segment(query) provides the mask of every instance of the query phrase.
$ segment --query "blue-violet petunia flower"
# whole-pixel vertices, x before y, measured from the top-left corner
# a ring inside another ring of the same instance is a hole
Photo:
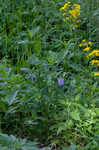
[[[59,86],[63,86],[64,84],[64,80],[65,79],[61,78],[56,79],[58,80],[58,84]]]

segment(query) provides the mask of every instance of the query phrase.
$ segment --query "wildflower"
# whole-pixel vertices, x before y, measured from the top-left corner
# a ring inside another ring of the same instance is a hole
[[[92,46],[92,42],[90,41],[87,43],[91,46]]]
[[[64,6],[60,8],[60,10],[64,10],[66,8]]]
[[[75,10],[71,10],[69,11],[70,15],[74,18],[77,18],[77,15]]]
[[[90,53],[89,54],[88,56],[91,56],[97,53],[99,53],[99,50],[94,50]]]
[[[80,47],[82,47],[82,44],[79,44]]]
[[[96,63],[96,64],[99,63],[99,60],[92,60],[91,63],[92,65]]]
[[[64,84],[64,80],[65,79],[61,78],[56,79],[58,80],[58,84],[59,86],[63,86]]]
[[[76,23],[80,23],[81,21],[81,19],[80,19],[76,21]]]
[[[72,8],[73,9],[69,11],[70,15],[74,18],[76,19],[79,15],[80,17],[80,5],[78,4],[74,4]]]
[[[80,5],[78,4],[74,4],[74,6],[76,9],[80,9]]]
[[[83,50],[88,52],[90,49],[90,47],[86,47],[87,48],[83,48],[85,49]]]
[[[94,54],[97,56],[99,56],[99,53],[97,52]]]
[[[94,72],[94,76],[99,76],[99,72]]]
[[[91,52],[91,54],[90,52],[88,56],[92,56],[94,53],[94,51]]]
[[[64,10],[67,9],[67,8],[70,4],[70,2],[68,2],[64,4],[64,6],[60,8],[60,10]]]
[[[83,41],[82,39],[82,42],[86,42],[85,38]]]
[[[70,19],[70,17],[67,17],[62,20],[65,21],[66,21]]]

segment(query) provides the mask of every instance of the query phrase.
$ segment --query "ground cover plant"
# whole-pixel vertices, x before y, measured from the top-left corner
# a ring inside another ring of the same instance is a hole
[[[98,33],[99,29],[97,25],[99,17],[98,1],[92,2],[88,0],[71,0],[61,1],[53,0],[31,0],[25,1],[21,0],[6,0],[4,1],[0,0],[0,79],[0,146],[1,150],[32,150],[41,149],[44,147],[48,147],[52,150],[99,150],[99,73],[99,48]]]

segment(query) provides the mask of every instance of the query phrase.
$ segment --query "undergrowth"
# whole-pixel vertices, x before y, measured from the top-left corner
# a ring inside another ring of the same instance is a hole
[[[97,25],[97,19],[99,10],[95,8],[99,5],[97,1],[92,5],[89,0],[84,1],[76,0],[68,1],[59,0],[61,1],[53,0],[31,0],[25,1],[21,0],[6,0],[4,1],[0,0],[0,78],[0,146],[1,150],[35,150],[42,147],[42,145],[46,147],[51,147],[51,149],[70,150],[98,150],[99,146],[99,77],[95,76],[94,72],[98,72],[99,68],[98,64],[92,63],[93,58],[96,60],[99,54],[95,53],[93,57],[87,57],[92,54],[92,50],[98,50],[99,48],[98,38],[97,37],[99,29]]]

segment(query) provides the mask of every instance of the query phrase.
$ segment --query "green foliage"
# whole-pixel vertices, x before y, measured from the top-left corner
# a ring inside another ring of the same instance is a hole
[[[30,142],[25,139],[19,139],[12,135],[8,136],[7,134],[0,134],[0,146],[1,150],[7,150],[11,149],[16,150],[28,150],[26,149],[31,150],[40,150],[34,145],[36,145],[38,144],[34,142]]]
[[[96,25],[95,18],[98,14],[98,10],[94,10],[94,7],[90,6],[89,0],[85,1],[85,0],[80,1],[74,0],[70,1],[73,3],[77,3],[81,4],[81,12],[80,19],[82,20],[78,27],[79,28],[70,28],[70,22],[63,22],[61,13],[59,9],[64,5],[64,1],[50,0],[31,0],[25,1],[21,0],[5,0],[4,2],[1,0],[0,3],[1,6],[0,11],[0,58],[1,56],[0,65],[0,134],[0,145],[2,150],[6,150],[11,149],[16,150],[20,149],[25,150],[36,150],[35,143],[20,139],[24,137],[32,141],[39,141],[41,145],[47,146],[49,145],[53,148],[59,148],[62,150],[98,150],[99,146],[99,93],[99,78],[93,76],[93,70],[98,71],[98,67],[91,67],[89,61],[86,57],[86,53],[79,47],[79,45],[83,39],[93,42],[93,48],[99,48],[96,32],[98,31],[98,27]],[[60,77],[64,79],[64,86],[59,87],[57,80]]]

